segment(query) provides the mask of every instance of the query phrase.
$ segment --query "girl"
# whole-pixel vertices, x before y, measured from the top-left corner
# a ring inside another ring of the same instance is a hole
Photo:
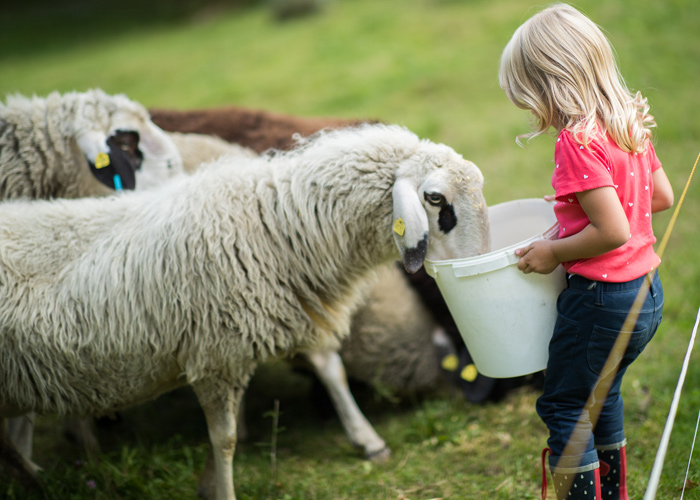
[[[570,5],[556,4],[533,16],[518,28],[502,53],[498,79],[508,98],[518,107],[530,110],[535,118],[530,138],[554,129],[557,134],[552,181],[556,203],[554,210],[560,227],[558,240],[538,241],[516,251],[521,272],[551,273],[561,262],[567,271],[568,286],[561,294],[557,303],[558,317],[550,344],[544,391],[537,403],[537,413],[549,428],[549,461],[557,498],[602,498],[609,499],[627,499],[625,443],[620,385],[625,371],[653,336],[661,320],[663,293],[656,269],[660,261],[653,248],[651,214],[673,205],[673,191],[651,144],[651,129],[656,124],[641,93],[631,94],[620,75],[608,40],[594,23]],[[642,284],[651,286],[616,373],[600,373]],[[614,377],[606,400],[594,402],[602,406],[597,422],[590,421],[587,399],[604,375]],[[582,440],[580,427],[566,448],[579,419],[584,430]]]

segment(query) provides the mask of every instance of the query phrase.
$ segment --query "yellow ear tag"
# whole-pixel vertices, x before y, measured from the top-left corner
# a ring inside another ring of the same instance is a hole
[[[449,354],[444,357],[441,362],[441,366],[444,370],[448,371],[453,372],[458,368],[459,362],[458,357],[454,354]]]
[[[475,381],[478,375],[478,371],[474,364],[469,364],[463,368],[460,374],[460,377],[467,382],[471,382]]]
[[[110,164],[110,159],[108,154],[101,152],[96,156],[94,164],[96,169],[100,169],[106,167]]]
[[[398,218],[395,222],[393,226],[393,231],[399,235],[399,236],[403,236],[405,231],[405,226],[404,222],[402,218]]]

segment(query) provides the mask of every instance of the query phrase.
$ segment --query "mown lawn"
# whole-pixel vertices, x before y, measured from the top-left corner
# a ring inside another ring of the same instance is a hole
[[[35,94],[100,87],[110,93],[123,93],[149,107],[192,108],[232,104],[308,116],[368,117],[404,124],[422,136],[448,144],[480,166],[486,178],[485,197],[492,204],[518,198],[537,197],[549,191],[552,139],[542,136],[523,149],[514,144],[515,135],[527,131],[529,114],[510,105],[497,83],[499,53],[516,27],[540,5],[523,0],[327,0],[318,14],[279,23],[266,3],[231,7],[224,1],[212,1],[199,8],[194,1],[123,2],[110,11],[97,7],[98,2],[74,1],[58,6],[42,0],[31,0],[3,8],[0,18],[0,97],[10,93]],[[365,463],[350,446],[336,418],[322,418],[310,403],[311,379],[274,364],[258,377],[250,392],[257,397],[248,410],[252,438],[238,448],[235,463],[236,488],[239,499],[514,499],[539,498],[540,454],[547,433],[533,410],[538,388],[529,385],[511,391],[502,401],[472,405],[451,389],[395,404],[360,389],[357,400],[394,452],[385,464]],[[103,454],[90,460],[60,437],[60,420],[48,417],[39,420],[35,458],[43,465],[49,499],[151,499],[194,498],[197,476],[206,455],[206,433],[200,411],[185,390],[122,414],[123,419],[100,431]],[[656,148],[679,197],[700,148],[700,91],[700,12],[694,0],[617,0],[606,2],[581,0],[575,3],[608,31],[629,86],[649,97],[658,125]],[[700,211],[697,178],[691,185],[661,269],[666,295],[665,319],[656,338],[627,375],[625,387],[631,497],[643,497],[700,301],[697,216]],[[700,404],[700,370],[694,354],[656,498],[679,499]],[[28,498],[16,485],[0,485],[0,497]],[[270,414],[275,399],[281,402],[280,428],[273,431]],[[689,470],[690,487],[700,483],[700,467],[695,456]],[[658,237],[667,227],[671,213],[654,218]],[[685,498],[699,498],[698,488],[685,492]],[[273,432],[279,435],[276,449],[271,450]]]

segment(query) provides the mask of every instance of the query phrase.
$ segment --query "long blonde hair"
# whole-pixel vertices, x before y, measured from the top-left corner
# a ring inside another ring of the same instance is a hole
[[[500,60],[499,82],[510,100],[520,108],[531,110],[536,118],[532,132],[519,137],[533,138],[546,132],[552,127],[558,131],[565,129],[571,131],[576,141],[586,147],[599,126],[604,137],[606,131],[622,150],[628,152],[644,152],[651,137],[651,128],[656,126],[647,101],[639,92],[633,94],[627,87],[618,69],[611,45],[598,26],[576,9],[566,4],[555,4],[536,14],[518,28],[504,50]]]

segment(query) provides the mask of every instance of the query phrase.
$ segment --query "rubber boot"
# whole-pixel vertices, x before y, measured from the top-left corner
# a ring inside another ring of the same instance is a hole
[[[625,444],[621,443],[616,445],[596,447],[597,452],[600,464],[601,484],[601,492],[605,500],[629,500],[627,489],[627,470]]]
[[[568,469],[563,470],[551,469],[552,476],[557,500],[601,500],[601,493],[600,472],[598,467],[586,470],[577,470],[573,471]]]
[[[552,466],[552,462],[550,459],[550,470],[557,500],[602,500],[599,462],[581,467],[571,468]],[[552,451],[548,448],[542,450],[542,487],[541,496],[542,500],[546,500],[547,496],[547,475],[545,465],[546,459],[546,455]]]

